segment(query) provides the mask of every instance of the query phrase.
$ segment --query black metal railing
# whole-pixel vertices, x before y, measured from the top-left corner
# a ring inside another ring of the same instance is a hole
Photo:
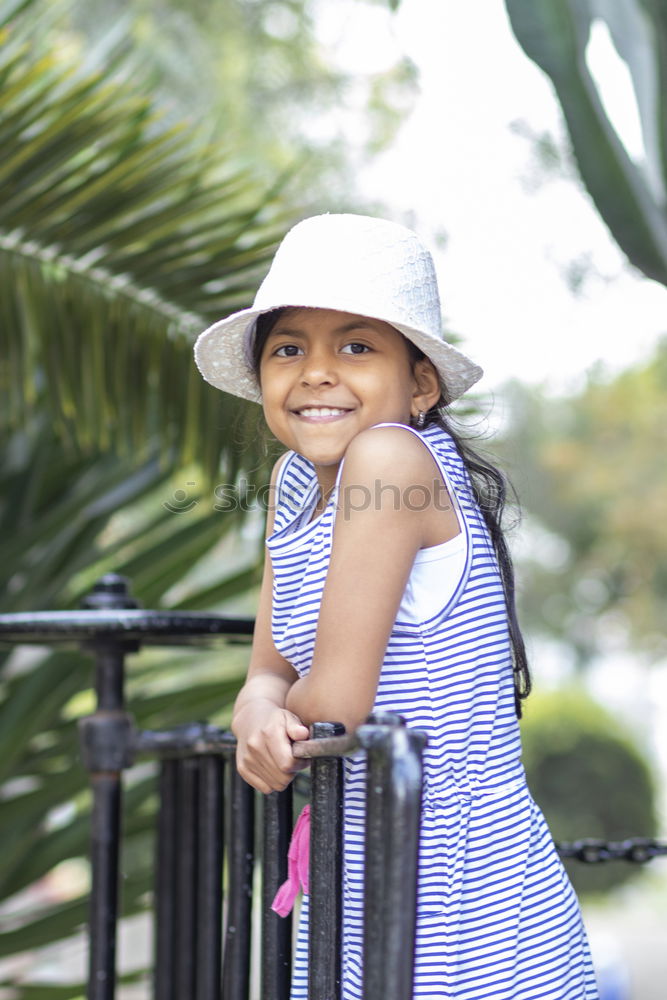
[[[287,1000],[290,991],[292,934],[292,917],[277,917],[270,905],[287,872],[287,849],[293,825],[293,788],[261,798],[240,778],[234,765],[235,740],[229,733],[199,722],[164,731],[138,731],[124,704],[125,656],[145,643],[168,644],[214,635],[250,635],[254,624],[251,619],[137,609],[122,579],[110,573],[96,584],[82,611],[0,615],[0,640],[48,644],[77,641],[95,657],[96,712],[79,722],[82,759],[90,775],[93,798],[90,851],[92,878],[89,927],[88,1000],[111,1000],[115,997],[122,773],[143,756],[160,759],[155,879],[154,998],[162,1000],[248,1000],[250,993],[255,870],[261,868],[260,989],[261,1000]],[[366,914],[364,996],[369,1000],[406,1000],[411,995],[416,903],[417,852],[421,796],[423,735],[407,729],[395,715],[373,717],[354,734],[347,734],[335,723],[316,723],[310,740],[299,743],[294,752],[311,760],[310,791],[311,813],[310,891],[317,903],[309,913],[309,997],[313,1000],[336,1000],[340,995],[342,848],[342,758],[355,751],[367,753]],[[254,858],[255,828],[261,820],[261,857]]]
[[[229,733],[203,723],[192,723],[166,731],[137,731],[124,699],[125,655],[145,644],[174,644],[216,635],[252,635],[253,619],[137,609],[122,578],[109,574],[96,584],[82,611],[0,615],[0,640],[48,644],[76,640],[95,657],[97,710],[79,723],[82,755],[92,786],[91,855],[92,882],[89,928],[89,1000],[114,1000],[123,773],[140,757],[160,760],[155,879],[154,999],[168,1000],[249,1000],[255,911],[260,908],[260,994],[263,1000],[287,1000],[290,991],[292,920],[273,914],[270,903],[287,873],[287,848],[293,825],[293,789],[260,798],[239,776],[234,765],[235,741]],[[416,904],[416,879],[421,793],[422,734],[406,728],[395,715],[374,716],[354,734],[342,734],[335,723],[317,723],[309,740],[295,745],[295,754],[310,759],[311,843],[310,891],[317,904],[309,909],[309,1000],[335,1000],[340,996],[343,757],[353,752],[366,752],[368,762],[365,861],[364,1000],[407,1000],[411,997]],[[640,862],[667,853],[667,845],[643,837],[615,844],[590,839],[557,846],[564,857],[593,862],[622,858]],[[256,868],[261,868],[261,898],[253,904]],[[255,857],[255,829],[261,823],[260,857]]]

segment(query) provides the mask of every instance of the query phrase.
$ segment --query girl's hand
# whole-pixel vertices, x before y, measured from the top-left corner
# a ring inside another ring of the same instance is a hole
[[[296,760],[292,753],[292,741],[309,739],[309,730],[294,713],[268,700],[252,699],[235,712],[232,729],[237,738],[236,762],[239,773],[250,785],[265,794],[275,791],[282,791],[293,779],[295,773],[307,766],[307,761]]]

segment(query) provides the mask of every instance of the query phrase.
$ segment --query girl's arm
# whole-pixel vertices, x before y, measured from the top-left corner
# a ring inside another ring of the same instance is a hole
[[[443,510],[441,477],[429,452],[412,434],[398,428],[377,428],[364,431],[349,444],[343,468],[330,564],[323,593],[312,666],[309,674],[289,687],[286,703],[306,724],[315,721],[339,721],[350,731],[363,722],[373,706],[386,647],[415,557],[420,548],[446,541],[458,533],[459,524],[452,506]]]
[[[287,694],[298,677],[292,666],[277,652],[271,636],[272,571],[270,557],[267,552],[265,563],[249,667],[246,681],[235,702],[231,728],[237,738],[237,767],[242,778],[263,793],[284,789],[296,773],[305,764],[295,762],[291,748],[291,741],[308,738],[308,730],[295,713],[286,708]],[[274,496],[279,461],[273,469],[270,496]],[[269,510],[267,529],[271,534],[273,523],[273,511]]]

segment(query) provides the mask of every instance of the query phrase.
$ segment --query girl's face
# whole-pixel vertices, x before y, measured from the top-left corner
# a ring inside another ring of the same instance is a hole
[[[322,482],[333,478],[349,444],[360,431],[382,422],[408,423],[411,416],[428,409],[438,401],[440,391],[436,371],[428,360],[411,363],[406,342],[402,335],[387,323],[358,315],[327,309],[302,308],[286,310],[276,322],[268,336],[261,355],[259,372],[265,417],[271,431],[281,443],[312,461]]]

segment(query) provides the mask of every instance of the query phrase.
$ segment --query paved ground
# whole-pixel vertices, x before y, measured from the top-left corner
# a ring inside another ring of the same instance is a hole
[[[603,906],[588,905],[583,908],[596,966],[601,982],[602,1000],[664,1000],[667,995],[667,858],[654,860],[644,871],[636,883],[620,890]]]

